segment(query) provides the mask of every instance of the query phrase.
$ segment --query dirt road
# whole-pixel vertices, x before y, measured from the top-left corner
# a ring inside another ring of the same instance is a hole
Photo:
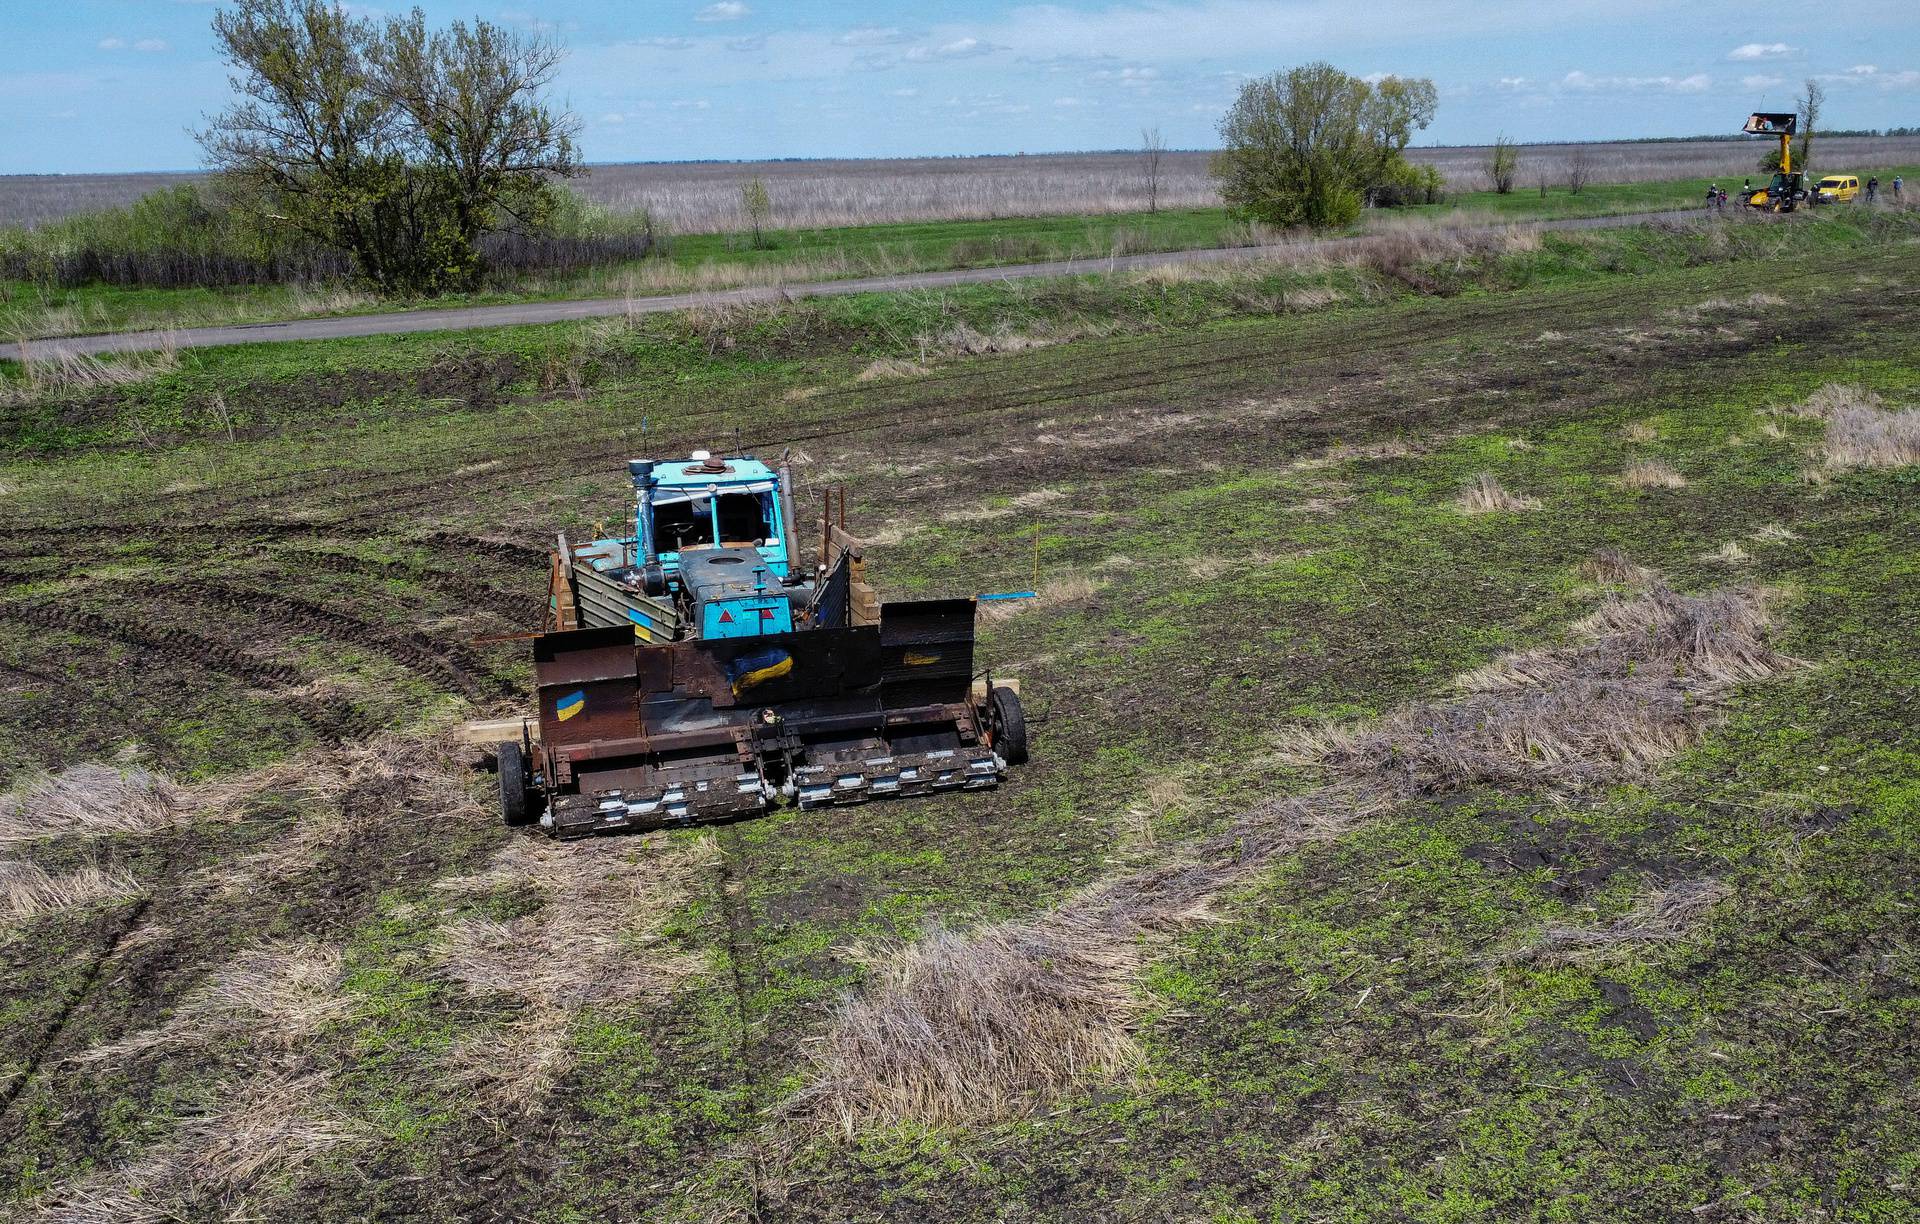
[[[1068,260],[656,296],[567,300],[317,318],[284,322],[50,338],[28,342],[28,349],[45,357],[57,352],[92,354],[289,341],[326,339],[548,323],[587,318],[657,313],[786,297],[817,297],[931,288],[1009,280],[1057,277],[1176,265],[1253,260],[1306,246],[1333,255],[1365,239],[1335,238],[1281,246],[1199,249],[1082,260]],[[1657,221],[1698,221],[1706,214],[1695,212],[1662,212],[1535,222],[1535,229],[1578,230],[1623,227]],[[19,343],[0,344],[0,359],[21,360]]]

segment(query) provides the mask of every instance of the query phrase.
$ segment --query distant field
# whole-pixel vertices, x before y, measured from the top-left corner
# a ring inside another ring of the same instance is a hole
[[[714,163],[638,163],[597,166],[579,186],[590,199],[619,210],[650,208],[671,231],[686,234],[740,229],[739,187],[755,174],[767,180],[777,227],[834,227],[891,222],[1138,211],[1147,203],[1137,155],[1129,151],[987,157]],[[1563,183],[1573,150],[1585,149],[1593,182],[1622,183],[1753,173],[1763,142],[1736,139],[1724,141],[1523,146],[1519,183],[1534,189],[1543,173],[1550,183]],[[76,213],[125,204],[160,186],[197,177],[191,174],[142,173],[121,175],[0,176],[0,225],[37,225]],[[1831,137],[1816,142],[1817,161],[1822,167],[1862,169],[1920,162],[1920,137]],[[1208,152],[1168,153],[1163,169],[1159,204],[1169,208],[1213,207],[1220,201],[1207,172]],[[1485,189],[1483,146],[1412,149],[1413,161],[1438,166],[1455,193]]]

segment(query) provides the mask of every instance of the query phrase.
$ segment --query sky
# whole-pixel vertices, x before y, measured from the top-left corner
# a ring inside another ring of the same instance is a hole
[[[1143,127],[1158,127],[1172,148],[1212,148],[1218,120],[1245,79],[1321,58],[1359,76],[1390,73],[1433,78],[1441,95],[1437,119],[1416,144],[1482,144],[1502,134],[1524,141],[1734,133],[1751,109],[1789,109],[1801,82],[1813,75],[1827,84],[1827,127],[1920,126],[1920,20],[1913,0],[1534,0],[1148,0],[940,5],[899,0],[550,0],[423,0],[430,21],[475,18],[551,33],[570,49],[552,96],[579,116],[587,161],[944,155],[1136,147]],[[200,159],[191,131],[231,96],[209,29],[213,0],[0,0],[0,174],[193,169]],[[349,10],[378,16],[382,5],[350,3]]]

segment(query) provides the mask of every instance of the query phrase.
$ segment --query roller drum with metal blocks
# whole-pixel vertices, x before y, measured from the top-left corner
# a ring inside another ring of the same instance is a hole
[[[782,805],[819,809],[887,798],[990,789],[1027,758],[1027,727],[1017,684],[976,669],[974,598],[880,602],[864,577],[864,546],[845,531],[845,496],[822,517],[815,566],[803,570],[787,465],[770,466],[749,455],[716,458],[698,450],[687,461],[630,461],[634,491],[633,532],[573,545],[562,535],[551,555],[548,623],[532,640],[537,710],[517,739],[496,745],[503,819],[566,838],[739,819]]]

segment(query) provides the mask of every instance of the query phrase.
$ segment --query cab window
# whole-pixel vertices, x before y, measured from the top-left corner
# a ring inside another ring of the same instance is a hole
[[[655,506],[653,512],[655,547],[660,552],[679,552],[691,548],[710,547],[713,543],[709,504],[702,499],[675,502]]]
[[[721,541],[723,545],[747,544],[758,545],[770,536],[770,494],[730,493],[719,496],[717,509]]]

